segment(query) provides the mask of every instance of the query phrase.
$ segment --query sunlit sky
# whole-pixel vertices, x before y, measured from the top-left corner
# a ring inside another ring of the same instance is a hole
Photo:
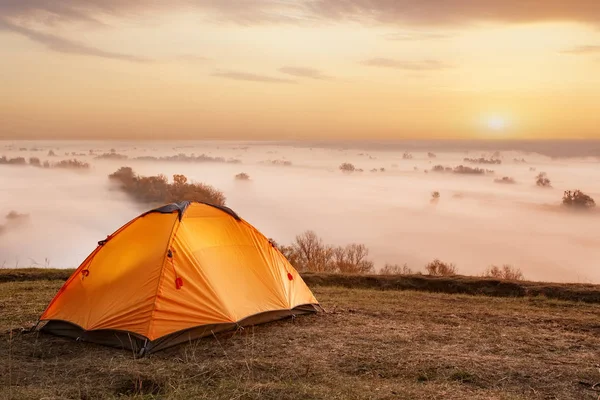
[[[488,1],[473,0],[168,0],[0,0],[0,138],[221,138],[225,139],[480,138],[600,138],[600,0]]]

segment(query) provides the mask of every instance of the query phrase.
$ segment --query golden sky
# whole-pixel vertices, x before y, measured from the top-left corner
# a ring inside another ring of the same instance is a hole
[[[137,0],[0,0],[0,138],[162,138],[285,139],[388,138],[600,138],[600,0],[489,0]]]

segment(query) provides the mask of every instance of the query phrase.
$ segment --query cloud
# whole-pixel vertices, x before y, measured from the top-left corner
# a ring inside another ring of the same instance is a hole
[[[600,53],[600,45],[585,45],[581,46],[578,46],[566,49],[562,51],[561,52],[561,53],[566,54],[583,55],[588,54],[593,54]]]
[[[490,21],[512,23],[524,23],[554,21],[573,21],[597,24],[600,23],[600,0],[552,0],[534,1],[512,0],[493,1],[475,0],[320,0],[315,0],[308,3],[312,13],[321,17],[334,20],[348,19],[362,21],[377,21],[382,23],[399,24],[434,25],[456,25],[467,24],[480,21]]]
[[[145,12],[156,13],[175,10],[200,10],[215,17],[220,21],[230,21],[241,24],[249,24],[275,22],[295,22],[302,17],[303,1],[294,2],[275,0],[174,0],[167,1],[153,0],[10,0],[0,0],[0,15],[7,17],[26,17],[70,21],[100,21],[102,15],[121,16],[135,15]]]
[[[388,40],[395,41],[415,41],[434,40],[451,38],[453,36],[447,33],[425,32],[398,32],[392,33],[385,34],[382,36]]]
[[[33,41],[41,44],[54,51],[62,53],[71,54],[93,56],[121,60],[136,62],[147,62],[151,60],[132,55],[107,51],[92,47],[51,34],[44,33],[13,24],[3,19],[0,19],[0,31],[6,31],[15,33],[24,36]]]
[[[241,81],[261,82],[268,83],[296,83],[296,81],[288,79],[285,79],[274,77],[244,72],[232,71],[216,71],[211,75],[218,77]]]
[[[363,65],[378,67],[382,67],[413,71],[428,71],[441,70],[451,68],[450,66],[440,61],[436,60],[409,61],[389,59],[388,58],[372,58],[362,62]]]
[[[279,69],[280,72],[290,75],[303,78],[308,78],[322,80],[330,80],[334,78],[324,74],[320,71],[316,69],[303,67],[298,67],[284,66]]]
[[[168,1],[146,0],[0,0],[0,14],[7,18],[20,17],[51,17],[59,19],[98,21],[102,14],[114,16],[136,15],[143,12],[167,12],[173,10],[200,10],[213,16],[220,21],[229,21],[242,24],[273,23],[297,23],[303,21],[329,21],[351,20],[400,25],[461,25],[481,21],[491,21],[511,23],[522,23],[556,21],[570,21],[600,24],[600,0],[540,0],[536,1],[510,0],[495,1],[473,0],[260,0],[172,0]]]

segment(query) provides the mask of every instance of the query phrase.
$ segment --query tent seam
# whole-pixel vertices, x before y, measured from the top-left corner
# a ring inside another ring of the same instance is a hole
[[[150,332],[153,325],[154,315],[156,311],[156,307],[159,293],[164,279],[164,271],[166,262],[168,255],[169,250],[174,239],[177,233],[179,227],[181,223],[182,219],[176,218],[172,227],[170,235],[165,249],[160,271],[160,277],[159,277],[154,297],[153,305],[148,324],[148,328],[145,336],[150,339]]]

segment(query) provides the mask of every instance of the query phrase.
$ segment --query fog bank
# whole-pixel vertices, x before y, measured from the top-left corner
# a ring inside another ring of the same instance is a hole
[[[344,145],[319,147],[229,142],[116,142],[0,142],[0,156],[49,159],[48,152],[52,149],[56,155],[52,160],[75,158],[92,164],[89,171],[47,170],[25,166],[0,165],[0,225],[5,226],[0,235],[0,265],[25,267],[37,264],[55,267],[75,267],[95,248],[96,243],[148,208],[134,202],[110,183],[106,176],[122,166],[130,166],[140,175],[183,174],[193,181],[207,183],[224,192],[229,206],[268,236],[282,243],[290,243],[298,233],[310,229],[316,231],[328,244],[341,245],[353,242],[366,244],[377,269],[387,263],[407,264],[416,271],[435,258],[456,263],[461,274],[480,274],[491,264],[510,264],[521,269],[527,279],[600,283],[600,219],[598,211],[574,213],[560,207],[563,190],[580,189],[600,202],[600,164],[596,158],[555,158],[531,152],[500,150],[501,165],[474,165],[465,163],[464,158],[491,158],[495,151],[492,146],[481,149],[436,146],[416,150],[408,147],[395,149],[355,148]],[[241,163],[150,161],[133,160],[141,156],[172,156],[180,153],[239,159]],[[426,172],[436,165],[454,167],[460,164],[495,170],[493,175],[472,175]],[[23,223],[13,224],[3,218],[12,210],[30,215]],[[535,186],[535,175],[545,171],[552,182],[552,189]],[[112,150],[130,159],[124,160],[96,159],[98,154],[108,153]],[[365,171],[344,174],[337,167],[347,161]],[[493,181],[504,176],[514,178],[516,184],[500,184]],[[233,176],[241,172],[249,173],[250,181],[235,180]],[[432,191],[440,191],[439,202],[431,203]],[[291,165],[283,166],[281,161],[290,161]]]

